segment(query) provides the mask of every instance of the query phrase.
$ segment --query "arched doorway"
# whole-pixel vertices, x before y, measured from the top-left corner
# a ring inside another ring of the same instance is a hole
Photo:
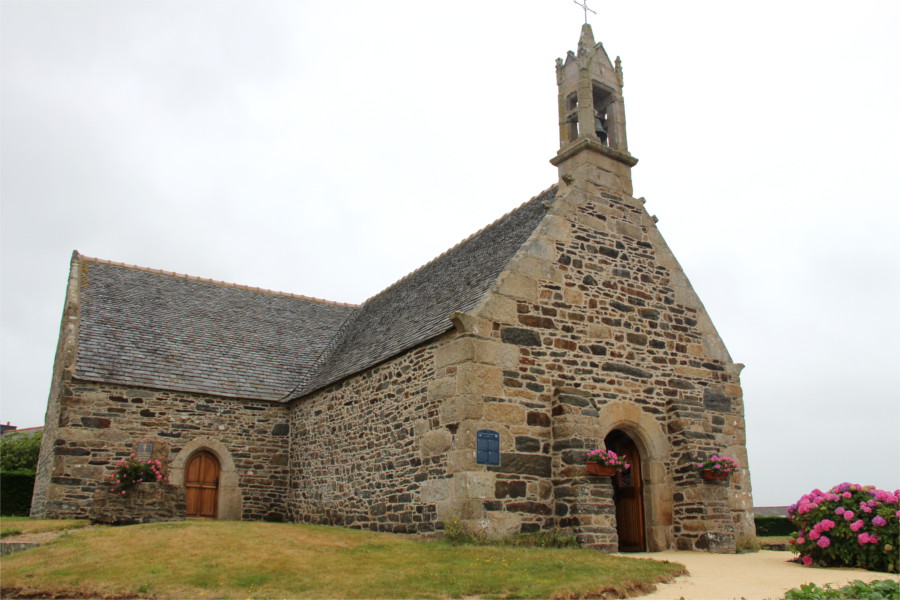
[[[621,472],[612,479],[616,512],[617,531],[619,539],[619,550],[625,552],[641,552],[646,550],[644,517],[642,471],[640,453],[633,439],[623,431],[616,429],[608,434],[605,439],[606,448],[627,457],[630,468]]]
[[[191,457],[185,470],[184,480],[186,509],[185,513],[187,517],[216,518],[217,514],[220,467],[219,462],[213,454],[207,451],[199,451]]]

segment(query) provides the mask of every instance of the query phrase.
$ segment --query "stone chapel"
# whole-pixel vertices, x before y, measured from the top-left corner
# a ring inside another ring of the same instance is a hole
[[[560,148],[550,162],[559,168],[559,182],[359,306],[249,288],[73,254],[31,515],[48,518],[95,517],[118,506],[137,521],[188,517],[306,522],[406,533],[438,532],[450,518],[494,536],[561,528],[589,547],[605,551],[658,551],[672,548],[733,552],[737,538],[754,534],[740,373],[683,271],[632,187],[631,170],[637,162],[627,148],[621,61],[613,63],[586,23],[575,51],[557,61]],[[117,461],[131,454],[161,460],[170,482],[120,499],[112,497],[105,481]],[[584,455],[599,446],[626,453],[632,468],[617,477],[588,475]],[[741,466],[727,481],[702,479],[696,464],[715,453],[735,457]]]

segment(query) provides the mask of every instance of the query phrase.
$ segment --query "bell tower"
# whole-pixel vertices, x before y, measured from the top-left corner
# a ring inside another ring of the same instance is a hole
[[[561,181],[568,185],[590,182],[632,195],[631,168],[639,161],[628,152],[625,121],[621,60],[617,57],[614,67],[601,43],[595,43],[591,25],[584,23],[576,52],[569,51],[565,60],[557,58],[556,65],[558,92],[560,149],[550,163],[558,167]]]

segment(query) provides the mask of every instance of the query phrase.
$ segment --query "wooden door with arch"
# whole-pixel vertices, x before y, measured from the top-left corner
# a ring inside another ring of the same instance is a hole
[[[625,552],[642,552],[646,550],[643,498],[642,468],[640,452],[634,440],[626,433],[620,430],[614,430],[605,438],[606,447],[620,455],[626,455],[630,468],[620,472],[613,478],[614,498],[616,513],[616,524],[619,541],[619,550]]]
[[[221,468],[218,459],[211,453],[207,451],[199,451],[191,457],[185,470],[184,484],[186,489],[186,509],[185,513],[187,517],[215,519],[217,515],[219,477]]]

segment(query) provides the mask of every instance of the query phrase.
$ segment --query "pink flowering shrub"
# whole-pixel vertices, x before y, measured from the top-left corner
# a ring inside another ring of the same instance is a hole
[[[110,492],[119,495],[124,495],[139,483],[144,482],[168,482],[163,472],[162,464],[158,460],[140,461],[135,459],[135,455],[131,454],[130,456],[119,461],[115,466],[115,470],[109,479],[113,484]]]
[[[620,456],[611,450],[601,449],[596,449],[587,453],[586,462],[595,462],[607,466],[612,467],[618,471],[621,471],[630,468],[630,464],[626,462],[627,456],[624,455]]]
[[[800,498],[788,511],[788,515],[798,528],[791,541],[793,552],[799,553],[801,562],[805,565],[859,567],[878,571],[897,572],[900,564],[900,490],[889,492],[877,489],[873,486],[863,486],[845,482],[825,492],[816,489]]]

